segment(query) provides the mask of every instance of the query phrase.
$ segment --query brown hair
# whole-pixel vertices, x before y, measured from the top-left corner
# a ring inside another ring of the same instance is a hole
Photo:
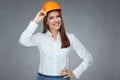
[[[70,46],[70,42],[67,36],[65,31],[64,24],[61,12],[59,10],[55,10],[54,11],[58,11],[60,15],[61,19],[61,24],[60,31],[61,43],[62,43],[61,48],[66,48]],[[48,32],[46,31],[49,30],[49,26],[47,24],[47,18],[49,13],[52,12],[53,10],[46,13],[48,14],[44,17],[43,22],[43,33],[44,33]]]

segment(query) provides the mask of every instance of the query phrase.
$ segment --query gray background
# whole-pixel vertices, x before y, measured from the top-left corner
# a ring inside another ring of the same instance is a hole
[[[63,17],[67,33],[68,32],[70,32],[76,35],[85,46],[91,53],[93,55],[94,61],[93,65],[84,73],[82,75],[79,80],[120,80],[120,68],[119,70],[120,64],[119,60],[120,54],[119,55],[120,49],[120,18],[120,1],[118,0],[54,0],[56,1],[62,6],[63,10]],[[21,45],[18,42],[19,37],[31,20],[33,19],[43,2],[48,1],[46,0],[0,0],[0,80],[34,80],[36,76],[37,70],[38,72],[39,58],[38,50],[36,47],[32,47],[28,48]],[[75,68],[81,61],[78,57],[74,51],[73,51],[71,55],[70,56],[70,66],[71,70]],[[42,31],[42,23],[40,23],[38,28],[37,31]]]

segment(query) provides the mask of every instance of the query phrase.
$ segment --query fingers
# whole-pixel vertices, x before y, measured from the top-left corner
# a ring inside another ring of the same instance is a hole
[[[36,18],[43,17],[46,15],[46,12],[42,10],[41,10],[37,13],[36,17],[38,17]]]
[[[42,10],[40,10],[37,14],[33,20],[35,23],[39,23],[46,15],[46,12]]]
[[[68,76],[64,76],[63,78],[68,78],[70,76],[66,75]]]
[[[46,13],[42,8],[41,10],[45,15]]]
[[[40,16],[45,16],[46,14],[46,12],[42,10],[39,11]]]
[[[69,77],[74,78],[75,76],[73,72],[68,69],[62,69],[60,74],[63,76],[65,77],[63,78],[68,78]]]
[[[62,69],[60,74],[63,75],[63,76],[68,74],[68,70],[66,69]]]

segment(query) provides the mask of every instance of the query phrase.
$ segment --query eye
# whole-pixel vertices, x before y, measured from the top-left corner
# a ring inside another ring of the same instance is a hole
[[[58,18],[61,18],[60,15],[55,16]]]
[[[53,16],[52,16],[50,17],[49,18],[49,19],[53,19]]]

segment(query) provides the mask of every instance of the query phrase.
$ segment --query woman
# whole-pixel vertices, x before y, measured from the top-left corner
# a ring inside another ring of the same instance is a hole
[[[70,80],[70,78],[77,78],[77,80],[86,69],[91,65],[92,61],[92,57],[91,55],[82,44],[73,34],[65,32],[64,25],[61,13],[62,11],[62,9],[58,3],[52,1],[48,1],[43,4],[42,8],[37,14],[35,17],[30,23],[22,34],[19,41],[21,44],[28,47],[33,46],[37,46],[40,52],[40,62],[39,69],[37,77],[37,80]],[[69,60],[68,56],[72,50],[75,50],[76,52],[79,56],[83,60],[79,66],[72,71],[68,68],[68,64]],[[38,23],[42,21],[43,19],[43,32],[34,34],[34,33],[38,26]]]

